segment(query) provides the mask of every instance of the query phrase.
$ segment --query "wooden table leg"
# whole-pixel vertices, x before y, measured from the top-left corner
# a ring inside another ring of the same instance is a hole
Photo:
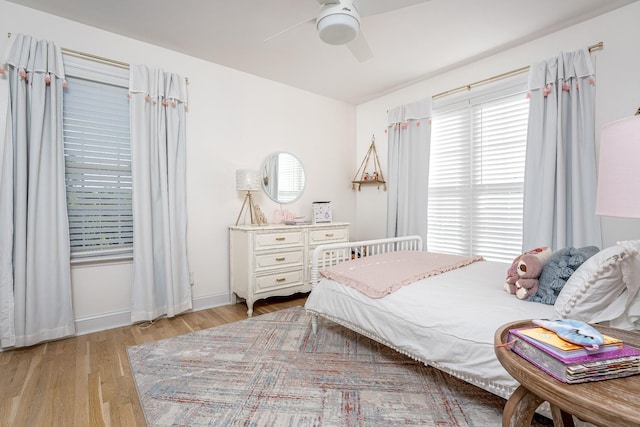
[[[514,392],[508,400],[503,411],[502,426],[505,427],[515,427],[530,426],[536,409],[545,401],[524,387],[521,384]]]
[[[554,422],[554,427],[574,427],[574,423],[572,415],[567,413],[563,411],[558,407],[550,403],[552,417]]]

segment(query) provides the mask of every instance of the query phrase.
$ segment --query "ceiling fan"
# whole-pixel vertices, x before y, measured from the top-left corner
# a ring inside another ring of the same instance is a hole
[[[287,28],[265,39],[267,41],[308,22],[315,22],[317,32],[321,40],[332,45],[346,45],[359,62],[367,61],[373,57],[372,51],[361,29],[361,18],[364,17],[383,13],[415,4],[424,2],[429,0],[317,0],[321,7],[317,15]]]

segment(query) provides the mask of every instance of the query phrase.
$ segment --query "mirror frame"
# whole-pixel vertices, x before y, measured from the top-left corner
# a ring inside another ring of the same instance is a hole
[[[273,201],[279,204],[289,204],[293,203],[299,199],[302,195],[306,188],[307,178],[307,174],[303,164],[298,157],[291,153],[286,151],[275,151],[268,155],[263,162],[260,171],[261,183],[262,189],[267,196]],[[304,183],[302,187],[298,192],[297,196],[291,200],[285,201],[281,201],[271,194],[266,187],[265,182],[265,178],[266,174],[265,171],[268,164],[273,157],[281,155],[282,154],[286,154],[290,156],[297,161],[301,168],[304,174]]]

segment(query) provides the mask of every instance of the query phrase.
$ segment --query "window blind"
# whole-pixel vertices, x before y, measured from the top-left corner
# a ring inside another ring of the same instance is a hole
[[[427,243],[430,251],[469,255],[482,255],[488,260],[509,262],[521,252],[525,153],[529,104],[523,84],[511,85],[477,96],[455,101],[440,107],[434,105],[430,165],[428,205],[428,234]]]
[[[114,66],[71,56],[64,56],[68,84],[64,94],[63,111],[63,122],[67,199],[72,259],[112,257],[119,255],[132,255],[133,225],[131,195],[131,153],[129,128],[128,71]]]

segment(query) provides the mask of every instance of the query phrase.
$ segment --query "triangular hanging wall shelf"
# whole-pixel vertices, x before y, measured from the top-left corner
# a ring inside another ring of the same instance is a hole
[[[352,189],[360,191],[363,184],[366,185],[375,184],[379,190],[381,185],[383,186],[383,190],[386,191],[386,185],[377,153],[375,145],[375,135],[372,135],[371,144],[361,165],[352,181]],[[369,162],[372,156],[373,154],[373,164],[372,166],[373,170],[369,169]]]

